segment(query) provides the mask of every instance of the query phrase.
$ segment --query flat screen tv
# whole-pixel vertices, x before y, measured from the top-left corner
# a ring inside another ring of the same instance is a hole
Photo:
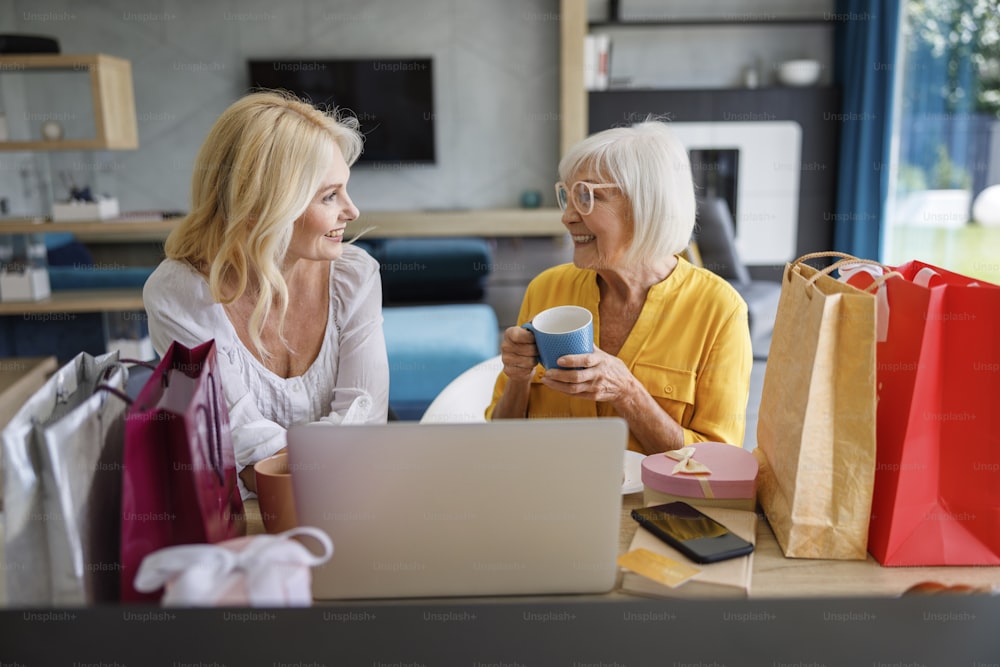
[[[435,163],[435,147],[432,58],[410,58],[311,60],[307,59],[248,60],[252,88],[282,89],[293,93],[322,108],[339,108],[357,116],[365,139],[364,149],[358,163]]]

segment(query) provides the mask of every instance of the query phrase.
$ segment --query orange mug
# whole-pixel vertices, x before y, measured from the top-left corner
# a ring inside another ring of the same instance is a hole
[[[286,452],[280,452],[254,464],[255,477],[259,507],[265,530],[268,534],[276,534],[297,526],[291,475]]]

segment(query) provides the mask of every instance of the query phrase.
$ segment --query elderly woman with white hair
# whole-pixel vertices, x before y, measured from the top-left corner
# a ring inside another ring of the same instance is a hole
[[[595,346],[593,353],[561,356],[558,367],[547,370],[538,365],[533,333],[519,326],[506,329],[501,346],[502,367],[486,415],[488,419],[515,418],[621,417],[629,424],[629,449],[647,454],[676,449],[701,440],[743,444],[752,355],[746,303],[724,279],[683,259],[695,223],[696,205],[691,169],[685,148],[663,122],[649,121],[630,127],[613,128],[595,134],[576,144],[560,162],[556,192],[573,245],[573,263],[550,268],[533,279],[526,290],[518,321],[525,322],[549,307],[572,304],[588,308],[594,318]]]

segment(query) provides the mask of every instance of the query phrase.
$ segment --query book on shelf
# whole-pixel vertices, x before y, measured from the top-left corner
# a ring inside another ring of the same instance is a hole
[[[584,85],[586,90],[607,90],[609,83],[610,51],[610,36],[606,34],[596,33],[586,35],[584,43]]]
[[[678,580],[690,574],[690,577],[675,586],[665,584],[626,568],[622,573],[621,592],[651,597],[704,598],[747,598],[750,594],[753,560],[753,554],[709,564],[697,564],[640,526],[636,531],[627,553],[622,558],[627,560],[631,556],[642,561],[673,564],[670,568]],[[733,533],[755,544],[757,519],[756,512],[717,507],[697,506],[700,510],[725,526]]]
[[[161,211],[147,210],[137,210],[133,211],[124,211],[117,217],[104,220],[104,222],[156,222],[164,220],[164,216]]]

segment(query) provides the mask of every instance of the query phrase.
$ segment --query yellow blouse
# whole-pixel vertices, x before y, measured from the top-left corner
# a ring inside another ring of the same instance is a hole
[[[684,430],[685,444],[702,441],[722,442],[742,446],[752,361],[747,306],[737,292],[723,279],[680,258],[676,268],[665,280],[649,289],[643,310],[617,355],[660,405]],[[520,309],[518,322],[527,322],[540,311],[557,305],[574,304],[589,308],[594,318],[595,345],[600,347],[599,291],[596,272],[566,264],[548,269],[530,282]],[[602,417],[619,416],[610,404],[568,396],[540,384],[545,369],[538,365],[530,387],[528,418]],[[507,375],[499,373],[491,402],[485,413],[489,420],[506,384]],[[627,448],[644,453],[644,449],[631,434]]]

